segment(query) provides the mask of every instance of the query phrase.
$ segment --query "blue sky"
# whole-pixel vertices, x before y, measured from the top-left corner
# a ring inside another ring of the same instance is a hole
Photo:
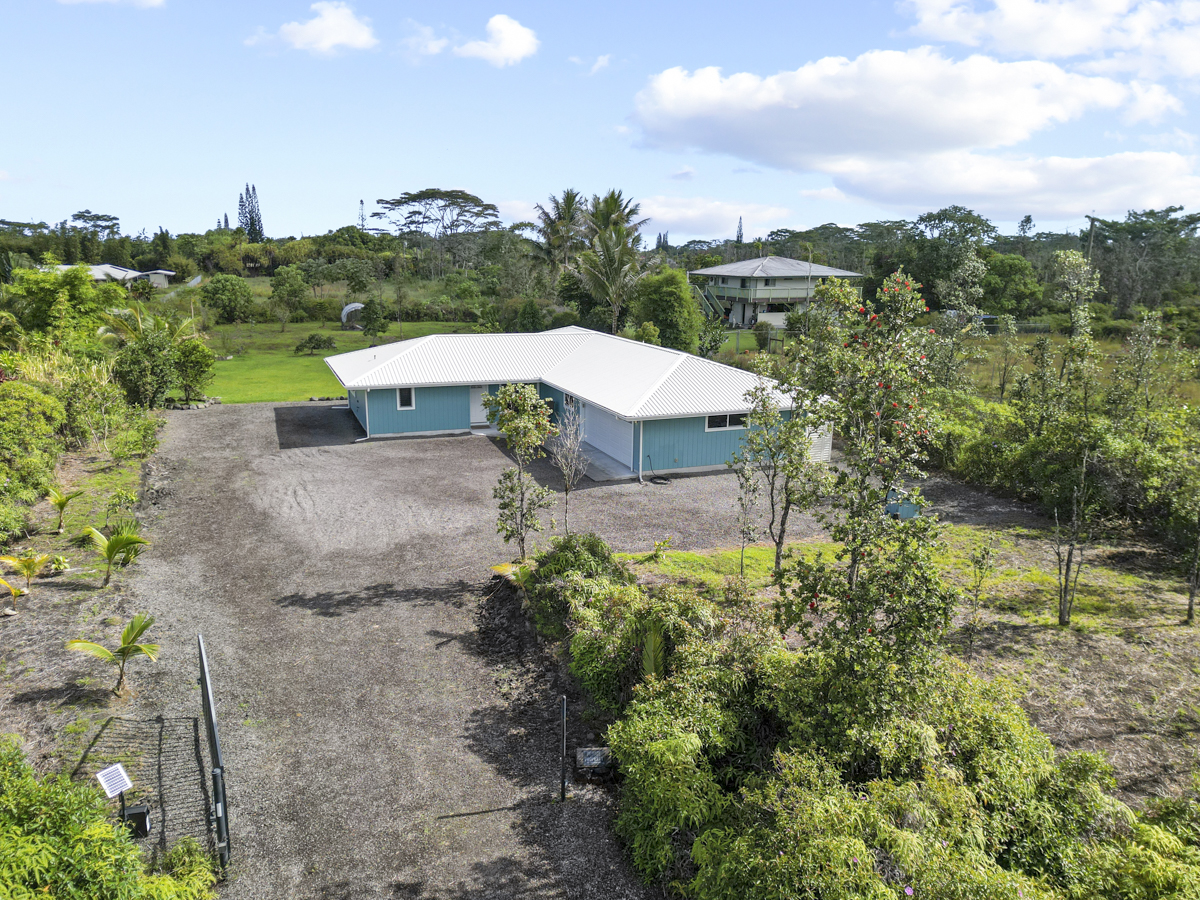
[[[0,57],[25,86],[11,101],[0,153],[0,219],[58,221],[83,208],[120,216],[124,230],[204,231],[226,212],[235,217],[238,191],[255,182],[269,235],[320,233],[356,220],[358,204],[427,187],[460,187],[498,204],[508,221],[531,217],[533,204],[569,186],[591,193],[617,187],[641,201],[653,232],[669,230],[674,244],[692,237],[728,238],[743,215],[747,237],[776,228],[906,217],[958,202],[1007,227],[1028,212],[1043,230],[1080,227],[1085,215],[1122,216],[1127,209],[1200,204],[1196,140],[1200,76],[1200,7],[1192,0],[852,0],[838,4],[764,1],[742,8],[717,3],[555,4],[501,0],[431,5],[388,0],[232,2],[213,0],[0,0]]]

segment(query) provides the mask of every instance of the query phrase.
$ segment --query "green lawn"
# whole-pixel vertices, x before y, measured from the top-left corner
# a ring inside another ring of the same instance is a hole
[[[340,396],[344,392],[322,359],[326,356],[364,348],[368,346],[437,333],[454,333],[471,330],[472,325],[461,323],[421,322],[392,326],[388,335],[370,340],[357,331],[346,331],[315,323],[291,324],[281,333],[277,325],[217,326],[210,333],[208,344],[219,357],[215,365],[215,377],[207,392],[227,403],[272,402],[306,400],[313,396]],[[293,353],[293,349],[304,337],[315,332],[332,336],[336,342],[336,349],[312,355]],[[232,355],[232,360],[220,358]]]

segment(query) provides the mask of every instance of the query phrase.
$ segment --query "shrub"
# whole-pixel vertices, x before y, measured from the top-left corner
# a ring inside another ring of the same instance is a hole
[[[125,346],[118,355],[114,364],[113,374],[131,405],[152,409],[161,405],[176,378],[171,356],[172,346],[168,336],[156,331],[146,333],[136,341]]]
[[[112,821],[103,793],[89,785],[76,783],[62,775],[37,778],[12,737],[0,738],[0,883],[8,897],[50,896],[64,900],[123,900],[127,898],[152,897],[158,900],[202,900],[211,896],[215,878],[213,866],[194,842],[177,846],[167,857],[167,873],[152,876],[145,871],[139,850],[122,826]]]
[[[61,447],[58,434],[66,417],[62,405],[51,396],[24,382],[9,381],[0,384],[0,495],[18,503],[33,503],[42,498],[54,482],[53,473]]]
[[[334,338],[329,335],[324,335],[314,332],[303,339],[295,346],[293,353],[298,354],[307,351],[310,356],[319,350],[332,350],[336,349],[336,344]]]
[[[183,391],[185,400],[203,397],[205,389],[212,380],[215,355],[202,340],[195,338],[187,338],[174,346],[171,359],[178,385]]]
[[[769,349],[770,338],[773,328],[768,322],[757,322],[752,329],[758,350],[765,351]]]
[[[251,288],[245,280],[236,275],[220,274],[215,276],[200,289],[206,304],[215,311],[217,322],[223,324],[248,321],[253,313],[253,301]]]

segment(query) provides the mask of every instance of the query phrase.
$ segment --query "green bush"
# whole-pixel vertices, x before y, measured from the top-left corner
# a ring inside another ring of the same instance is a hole
[[[171,353],[171,363],[174,369],[176,381],[183,392],[185,400],[203,398],[205,389],[214,377],[213,368],[216,356],[201,339],[195,338],[188,338],[176,344]]]
[[[772,326],[766,322],[757,322],[752,329],[758,351],[765,351],[769,349],[769,343],[772,330]]]
[[[113,820],[103,793],[89,785],[76,783],[61,775],[38,779],[13,738],[0,738],[0,896],[15,898],[53,897],[61,900],[202,900],[213,896],[212,889],[216,879],[212,864],[193,841],[176,847],[167,855],[165,874],[147,874],[138,847],[131,841],[128,831]]]
[[[135,342],[126,345],[117,356],[113,369],[114,376],[131,405],[152,409],[161,405],[176,378],[175,368],[172,363],[172,346],[169,338],[161,332],[147,332]]]
[[[118,461],[133,458],[145,458],[155,451],[159,442],[158,432],[164,422],[158,414],[147,413],[143,411],[130,416],[128,423],[110,442],[110,450],[114,459]]]
[[[319,350],[332,350],[336,349],[336,344],[335,339],[331,336],[314,332],[308,335],[297,344],[293,352],[299,354],[307,351],[310,356]]]
[[[65,420],[64,408],[55,398],[24,382],[9,381],[0,384],[0,496],[17,503],[30,504],[42,498],[54,479],[54,470],[61,447],[59,432]]]
[[[207,306],[214,310],[218,324],[224,324],[249,321],[254,312],[252,292],[248,283],[242,278],[236,275],[220,274],[215,276],[200,289]]]

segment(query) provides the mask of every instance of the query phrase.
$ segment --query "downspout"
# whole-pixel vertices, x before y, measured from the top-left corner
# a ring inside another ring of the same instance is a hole
[[[369,397],[370,389],[366,389],[364,396],[364,410],[366,422],[366,434],[363,438],[356,439],[355,444],[356,443],[370,439],[369,414]]]
[[[638,478],[639,484],[643,484],[644,440],[644,420],[639,422],[639,457]]]

